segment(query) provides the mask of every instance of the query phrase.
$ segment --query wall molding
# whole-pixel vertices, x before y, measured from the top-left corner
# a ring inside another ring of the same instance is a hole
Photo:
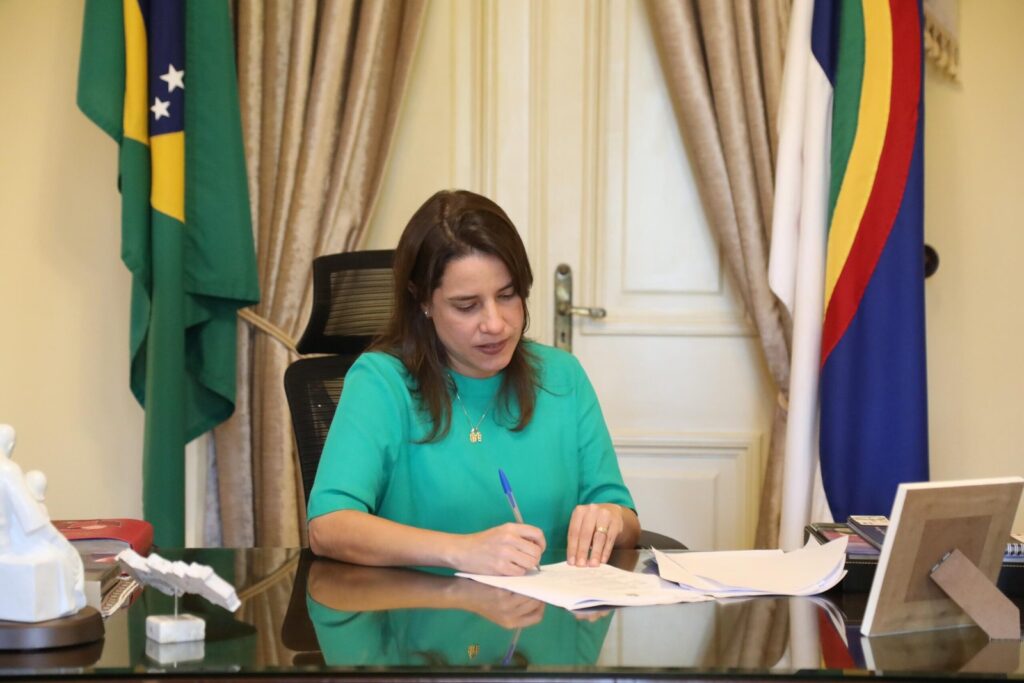
[[[551,36],[550,7],[549,0],[532,0],[529,5],[529,115],[528,119],[529,139],[529,173],[527,243],[535,278],[552,278],[553,269],[550,265],[545,240],[549,227],[547,222],[548,210],[550,170],[549,143],[549,109],[548,94],[551,80],[549,47]],[[553,333],[545,324],[540,329]]]
[[[598,273],[604,261],[600,238],[600,228],[606,215],[605,196],[607,158],[603,98],[605,87],[608,30],[606,2],[588,2],[584,4],[583,18],[584,64],[583,107],[581,125],[582,147],[580,230],[579,264],[592,264],[593,268],[584,268],[584,277],[580,278],[576,305],[597,305],[599,289]],[[580,333],[587,329],[586,321],[580,318],[575,326]]]
[[[595,336],[715,337],[755,337],[757,333],[751,320],[746,316],[740,316],[725,312],[708,311],[667,315],[633,315],[620,313],[600,321],[589,321],[578,329],[579,334]]]

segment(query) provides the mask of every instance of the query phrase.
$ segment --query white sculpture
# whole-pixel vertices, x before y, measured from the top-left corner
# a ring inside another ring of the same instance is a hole
[[[169,561],[154,553],[145,558],[129,548],[118,553],[116,558],[123,568],[139,583],[153,587],[166,594],[175,597],[175,615],[148,615],[145,622],[147,639],[162,644],[202,641],[205,637],[205,622],[202,618],[189,614],[178,614],[177,598],[186,593],[198,594],[217,605],[232,612],[236,611],[241,604],[234,588],[215,573],[211,567],[194,563],[187,564],[181,561]]]
[[[139,583],[151,586],[168,595],[178,597],[186,593],[198,594],[213,603],[231,612],[237,611],[241,604],[234,587],[218,576],[210,566],[179,561],[168,561],[153,551],[145,558],[129,548],[120,552],[116,558],[119,562]]]
[[[68,540],[51,524],[45,507],[40,500],[44,496],[46,481],[41,472],[32,472],[28,478],[11,458],[16,439],[14,430],[10,425],[0,424],[0,588],[0,619],[21,622],[39,622],[74,614],[85,606],[84,573],[81,558]]]

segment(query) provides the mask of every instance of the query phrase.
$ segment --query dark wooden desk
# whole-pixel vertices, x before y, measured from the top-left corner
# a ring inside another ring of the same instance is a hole
[[[211,550],[166,551],[165,557],[209,564],[237,587],[243,606],[233,615],[190,595],[182,600],[182,609],[207,619],[207,639],[201,643],[158,646],[144,637],[145,615],[173,612],[173,600],[150,589],[107,621],[105,641],[85,648],[51,653],[0,653],[0,676],[91,677],[293,678],[512,680],[526,678],[550,680],[799,679],[829,680],[849,677],[997,679],[1024,678],[1019,642],[988,644],[978,629],[960,629],[863,640],[856,629],[866,596],[842,592],[816,598],[766,598],[599,611],[579,615],[466,580],[411,570],[364,568],[317,559],[295,549]],[[616,554],[617,565],[643,568],[647,555],[633,551]]]

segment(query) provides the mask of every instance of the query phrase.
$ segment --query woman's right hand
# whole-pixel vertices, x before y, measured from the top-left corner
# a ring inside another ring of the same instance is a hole
[[[461,537],[454,564],[457,570],[470,573],[490,575],[521,576],[539,566],[540,558],[547,545],[542,531],[538,528],[527,524],[507,523],[479,532],[465,535]]]

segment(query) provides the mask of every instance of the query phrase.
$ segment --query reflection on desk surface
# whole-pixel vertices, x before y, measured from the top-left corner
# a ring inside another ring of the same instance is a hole
[[[402,675],[453,672],[476,675],[626,676],[637,680],[670,676],[753,676],[768,678],[898,677],[919,672],[924,678],[1024,678],[1018,642],[989,643],[978,628],[965,628],[865,639],[858,632],[866,595],[836,592],[814,598],[761,598],[573,613],[473,581],[414,570],[361,567],[320,559],[294,549],[164,551],[166,557],[211,564],[237,587],[243,607],[233,614],[191,598],[183,601],[183,610],[200,613],[207,621],[207,637],[202,648],[159,649],[148,647],[144,632],[145,615],[173,612],[171,599],[151,591],[108,620],[101,653],[95,644],[77,653],[68,650],[22,657],[0,652],[0,675],[93,675],[97,676],[185,674],[197,677],[308,674],[318,671],[386,676],[400,666]],[[649,556],[632,551],[615,555],[617,567],[643,569]]]
[[[537,663],[554,666],[590,666],[596,663],[610,624],[611,612],[571,613],[523,596],[466,579],[443,576],[407,569],[385,569],[362,567],[316,559],[309,570],[307,607],[327,666],[371,665],[376,666],[468,666],[501,665],[525,666]]]

